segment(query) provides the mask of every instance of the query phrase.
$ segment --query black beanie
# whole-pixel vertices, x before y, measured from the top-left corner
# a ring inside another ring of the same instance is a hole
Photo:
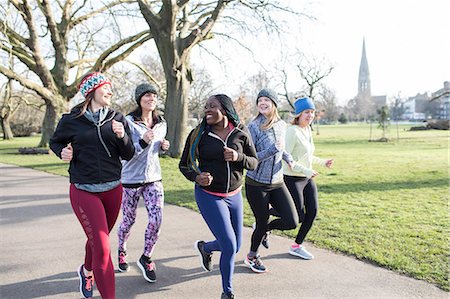
[[[151,93],[158,95],[158,92],[155,86],[148,83],[142,83],[138,85],[135,90],[135,99],[138,105],[140,105],[140,100],[143,95],[150,92]]]

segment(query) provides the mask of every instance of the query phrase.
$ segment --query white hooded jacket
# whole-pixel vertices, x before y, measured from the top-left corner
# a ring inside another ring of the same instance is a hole
[[[161,146],[161,141],[165,138],[167,131],[167,123],[162,117],[160,122],[155,125],[152,129],[154,133],[154,138],[144,149],[141,145],[142,143],[141,139],[148,129],[144,124],[135,122],[133,116],[127,114],[126,119],[130,128],[131,138],[135,147],[135,152],[133,158],[128,161],[122,161],[123,168],[122,171],[122,184],[144,184],[162,180],[161,169],[159,159],[159,154]]]

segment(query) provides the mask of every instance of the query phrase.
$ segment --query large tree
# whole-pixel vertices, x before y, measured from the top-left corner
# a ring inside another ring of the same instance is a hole
[[[138,0],[140,9],[150,29],[158,50],[166,77],[167,93],[165,112],[165,118],[170,124],[168,130],[168,138],[171,144],[170,154],[175,157],[180,155],[186,133],[188,112],[188,95],[190,86],[194,79],[191,71],[190,60],[192,49],[202,42],[213,37],[213,27],[221,20],[228,21],[236,25],[244,27],[259,20],[270,26],[277,24],[272,17],[275,10],[291,11],[289,9],[281,7],[277,1],[241,0],[224,0],[202,1],[180,0],[164,0],[160,1]],[[243,10],[258,16],[239,20],[239,16],[243,16]],[[225,11],[230,11],[227,15]]]
[[[121,31],[118,20],[119,16],[132,17],[132,9],[127,9],[123,4],[136,2],[132,0],[98,1],[78,1],[72,0],[60,1],[38,0],[8,0],[7,4],[0,7],[0,53],[3,60],[13,55],[15,61],[21,64],[14,71],[0,64],[0,73],[38,94],[45,103],[46,111],[43,123],[42,134],[39,146],[43,147],[47,146],[50,138],[54,131],[58,117],[66,108],[68,102],[77,92],[77,86],[81,79],[86,73],[94,71],[106,71],[117,62],[121,61],[131,54],[135,49],[151,38],[151,34],[149,30],[138,32],[131,31],[132,26],[126,26],[127,34]],[[29,71],[30,76],[24,76],[22,70]]]

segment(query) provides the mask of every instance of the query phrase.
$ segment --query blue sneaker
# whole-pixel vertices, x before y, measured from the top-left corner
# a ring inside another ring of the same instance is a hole
[[[84,266],[85,265],[80,265],[77,272],[80,280],[80,292],[84,298],[91,298],[93,295],[94,280],[93,276],[86,277],[83,270]]]

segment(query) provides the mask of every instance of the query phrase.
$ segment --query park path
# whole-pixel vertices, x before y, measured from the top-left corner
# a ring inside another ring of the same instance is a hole
[[[68,178],[15,166],[0,164],[0,203],[1,239],[2,246],[0,258],[0,298],[80,298],[78,291],[78,280],[75,270],[83,260],[84,235],[72,211],[68,197]],[[243,246],[237,255],[234,282],[236,298],[422,298],[449,298],[448,293],[428,283],[400,275],[377,266],[306,244],[317,259],[310,261],[304,261],[286,254],[291,241],[287,238],[271,235],[270,250],[261,249],[261,255],[270,272],[256,275],[243,265],[243,259],[249,247],[251,228],[244,228]],[[213,256],[214,270],[207,274],[199,267],[199,259],[192,246],[196,239],[211,239],[211,234],[199,214],[188,209],[165,204],[164,221],[160,237],[154,256],[157,266],[158,281],[152,284],[145,282],[134,262],[129,273],[116,273],[117,298],[219,298],[221,291],[218,267],[219,253]],[[136,261],[140,256],[146,222],[145,209],[141,204],[128,246],[129,261]],[[112,255],[117,268],[117,240],[115,228],[111,236]],[[95,295],[99,299],[99,292],[95,291]]]

